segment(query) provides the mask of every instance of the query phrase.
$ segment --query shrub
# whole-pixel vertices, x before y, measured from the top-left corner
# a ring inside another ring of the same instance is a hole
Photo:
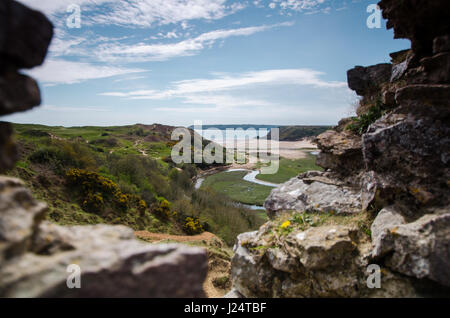
[[[84,210],[88,212],[98,213],[99,211],[103,211],[104,207],[104,201],[101,193],[96,192],[98,193],[92,194],[93,193],[88,193],[85,198],[82,205]]]
[[[138,196],[131,194],[127,194],[122,192],[116,183],[109,179],[95,172],[79,169],[70,169],[66,174],[67,185],[77,189],[82,197],[83,208],[88,211],[97,213],[103,211],[107,200],[108,202],[122,211],[126,211],[133,206],[137,208],[139,212],[144,213],[147,208],[146,203]]]
[[[366,114],[363,114],[358,117],[352,118],[353,122],[347,125],[346,129],[351,131],[359,135],[366,133],[370,125],[383,116],[385,112],[382,108],[381,100],[377,100],[376,105],[371,107]]]
[[[184,228],[185,232],[189,234],[190,235],[195,235],[204,232],[204,231],[199,218],[197,217],[187,217],[185,221],[186,221]]]
[[[47,164],[57,173],[61,174],[68,168],[78,168],[82,169],[87,168],[92,168],[96,166],[96,159],[90,149],[84,145],[62,141],[54,141],[50,146],[46,146],[39,149],[32,153],[28,158],[32,163]]]
[[[164,219],[169,219],[171,215],[170,203],[164,198],[160,197],[161,198],[157,198],[157,202],[151,205],[151,212],[154,214],[158,217]]]

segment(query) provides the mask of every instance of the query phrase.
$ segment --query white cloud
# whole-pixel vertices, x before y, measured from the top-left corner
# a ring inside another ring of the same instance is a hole
[[[48,59],[43,65],[32,70],[28,71],[28,73],[48,86],[60,84],[68,84],[79,83],[87,80],[105,78],[134,73],[143,72],[146,70],[138,69],[134,69],[117,67],[91,64],[89,63],[75,62],[53,59]]]
[[[45,105],[40,108],[42,110],[50,111],[63,112],[79,112],[81,111],[86,112],[108,112],[109,110],[104,108],[92,107],[71,107],[61,106]]]
[[[242,10],[245,6],[239,3],[234,3],[228,6],[226,0],[131,0],[126,1],[116,1],[109,6],[109,10],[102,12],[109,12],[99,14],[92,18],[92,23],[106,25],[118,25],[129,26],[148,27],[154,24],[164,24],[179,23],[183,21],[198,19],[213,20],[220,19],[237,11]]]
[[[245,5],[241,3],[235,3],[227,4],[227,0],[38,0],[21,0],[19,1],[33,8],[40,10],[49,15],[51,15],[55,18],[58,14],[65,13],[69,5],[74,4],[79,5],[82,10],[82,23],[89,25],[117,25],[133,27],[148,27],[154,24],[161,24],[179,23],[184,21],[197,19],[214,20],[219,19],[243,9]]]
[[[324,0],[274,0],[274,2],[279,2],[280,7],[283,9],[287,9],[297,11],[304,11],[313,9],[322,4],[326,1]]]
[[[307,69],[283,69],[279,70],[270,70],[255,72],[249,72],[233,76],[222,74],[217,74],[215,79],[195,79],[173,82],[171,86],[165,90],[144,90],[125,92],[109,92],[101,93],[102,96],[118,97],[127,99],[142,100],[164,100],[181,99],[183,104],[202,105],[213,105],[215,110],[243,107],[271,107],[275,105],[272,101],[265,100],[264,98],[255,98],[255,94],[250,93],[251,90],[262,88],[264,91],[277,90],[284,87],[293,86],[303,86],[320,89],[335,89],[343,91],[348,91],[347,83],[343,82],[335,82],[325,81],[319,78],[323,73]],[[182,109],[186,112],[195,110],[200,111],[203,107],[183,107]],[[174,109],[169,107],[162,107],[157,110],[170,109]]]
[[[99,46],[95,51],[96,57],[102,61],[114,61],[121,60],[130,62],[161,61],[176,57],[193,55],[207,47],[212,45],[218,40],[222,40],[230,37],[241,36],[247,36],[277,27],[292,26],[292,22],[280,23],[281,24],[257,26],[242,28],[223,30],[217,30],[201,34],[199,36],[174,43],[162,44],[150,44],[140,43],[132,45],[127,45],[115,43],[110,43]]]
[[[48,15],[51,15],[59,13],[66,12],[67,8],[72,4],[76,4],[83,8],[101,5],[105,3],[110,3],[116,0],[38,0],[16,0],[34,9],[39,10],[43,12]]]

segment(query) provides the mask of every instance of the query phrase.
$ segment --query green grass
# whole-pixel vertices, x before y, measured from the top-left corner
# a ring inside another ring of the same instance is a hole
[[[317,170],[321,171],[323,169],[315,164],[316,158],[315,156],[308,154],[307,158],[294,160],[291,160],[283,158],[280,159],[280,164],[278,172],[275,174],[268,175],[270,174],[259,174],[256,178],[263,181],[275,183],[283,183],[298,175],[298,174],[313,170]]]
[[[248,172],[244,171],[236,171],[234,172],[223,172],[207,177],[203,183],[202,188],[210,187],[217,192],[225,195],[234,201],[251,205],[263,205],[265,200],[269,195],[272,189],[273,188],[242,180],[243,178]]]

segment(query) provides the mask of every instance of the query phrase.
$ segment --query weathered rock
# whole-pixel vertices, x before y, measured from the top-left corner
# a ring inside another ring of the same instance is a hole
[[[409,297],[417,295],[412,282],[407,278],[390,273],[388,269],[383,269],[381,290],[372,290],[367,287],[367,254],[369,245],[361,242],[354,228],[345,226],[327,226],[316,228],[311,228],[305,231],[296,230],[284,237],[280,237],[274,241],[273,234],[275,225],[269,222],[256,232],[242,234],[238,237],[232,262],[232,271],[233,285],[236,291],[246,297],[359,297],[363,296],[372,297]]]
[[[409,49],[399,51],[390,53],[389,55],[391,58],[391,62],[395,65],[399,64],[405,61],[411,54],[411,50]]]
[[[423,67],[424,72],[422,75],[423,80],[421,81],[426,81],[428,83],[444,84],[450,82],[450,52],[443,52],[430,57],[426,57],[421,60],[420,63]]]
[[[223,296],[223,298],[244,298],[244,296],[239,293],[236,289],[233,289],[228,292],[228,293]]]
[[[429,214],[422,217],[416,221],[411,223],[394,226],[386,222],[384,230],[373,239],[374,248],[372,254],[374,258],[386,257],[385,264],[395,271],[421,279],[427,278],[446,286],[450,286],[450,213],[446,214],[438,215]],[[401,219],[396,218],[397,222]]]
[[[377,216],[371,226],[371,231],[372,241],[378,240],[381,234],[383,234],[385,230],[390,230],[393,228],[406,223],[405,219],[393,206],[382,209]]]
[[[391,54],[394,67],[388,64],[354,68],[348,72],[349,87],[363,97],[356,113],[361,116],[382,97],[381,107],[385,114],[370,125],[363,137],[352,135],[345,128],[349,123],[348,119],[342,120],[336,128],[319,136],[316,141],[321,152],[316,162],[328,172],[307,172],[274,189],[265,204],[272,220],[256,231],[239,237],[232,270],[234,283],[238,291],[248,297],[411,297],[449,294],[450,260],[449,166],[450,158],[450,57],[449,42],[450,26],[447,21],[450,14],[450,2],[442,0],[383,0],[380,4],[389,27],[393,27],[397,38],[410,38],[413,49]],[[301,232],[293,228],[289,235],[279,229],[287,214],[287,210],[314,210],[318,207],[337,210],[336,206],[352,209],[352,203],[358,202],[358,210],[380,211],[371,226],[371,243],[364,242],[367,232],[356,220],[355,228],[340,226],[335,229],[338,236],[330,238],[326,235],[331,228],[324,225]],[[366,283],[366,268],[371,262],[381,266],[381,289],[368,289]]]
[[[18,153],[15,144],[12,139],[12,128],[10,124],[5,122],[0,122],[0,172],[2,172],[12,168],[18,158]]]
[[[392,73],[392,64],[385,63],[367,67],[357,66],[347,72],[348,84],[350,89],[354,90],[358,95],[363,96],[372,93],[378,89],[380,85],[390,80]]]
[[[9,0],[1,0],[0,6],[0,75],[6,68],[14,70],[24,68],[31,68],[42,64],[47,53],[47,50],[53,35],[53,26],[43,14],[37,11],[32,10],[21,4],[15,1]]]
[[[446,0],[437,0],[433,1],[423,0],[383,0],[378,3],[382,11],[383,17],[388,20],[387,25],[388,30],[393,27],[395,38],[407,38],[411,40],[412,49],[419,59],[432,53],[433,48],[433,41],[435,37],[450,34],[450,27],[448,23],[448,18],[450,15],[450,3]]]
[[[361,137],[356,135],[349,131],[344,130],[340,132],[333,130],[329,130],[317,137],[315,141],[321,151],[317,157],[316,164],[326,169],[330,169],[340,174],[345,175],[352,174],[363,168]]]
[[[450,51],[450,35],[448,34],[446,35],[440,36],[435,38],[433,42],[433,54],[436,54]]]
[[[269,247],[263,253],[255,252],[252,248],[256,246],[267,245],[267,234],[271,229],[271,225],[265,225],[257,232],[245,233],[238,236],[232,263],[233,286],[240,293],[246,297],[327,297],[338,296],[357,297],[357,288],[364,280],[359,281],[360,276],[351,275],[347,270],[353,266],[358,254],[354,241],[353,229],[341,226],[334,226],[318,228],[312,228],[303,232],[295,231],[285,238],[284,246]],[[363,277],[363,271],[359,274]]]
[[[332,212],[339,214],[349,214],[361,212],[360,195],[359,190],[355,190],[349,187],[315,181],[309,184],[298,178],[294,178],[274,189],[266,200],[264,206],[267,210],[270,217],[275,217],[278,212],[292,210],[299,211],[303,211],[307,210],[311,211]]]
[[[370,180],[363,185],[363,192],[369,189],[383,191],[390,196],[390,199],[401,199],[401,196],[410,195],[404,199],[412,203],[429,205],[434,203],[445,205],[448,199],[448,188],[446,183],[450,176],[448,166],[450,150],[450,128],[446,123],[427,118],[416,119],[409,117],[394,124],[387,122],[388,116],[378,121],[363,137],[363,149],[364,159],[367,169],[374,172],[378,180]],[[363,193],[363,208],[370,200]],[[372,191],[372,197],[376,192]]]
[[[28,110],[40,104],[41,100],[39,88],[35,80],[25,75],[14,73],[7,73],[0,76],[0,116],[22,111]]]
[[[334,267],[345,266],[353,258],[352,253],[356,248],[354,241],[357,235],[354,229],[343,226],[331,226],[313,227],[303,232],[293,233],[289,234],[286,238],[287,248],[291,255],[296,255],[303,267],[313,270],[325,269],[332,264]]]
[[[450,85],[408,85],[396,91],[396,100],[398,104],[405,106],[411,105],[418,109],[421,106],[429,106],[442,107],[442,108],[450,106]]]
[[[36,202],[33,198],[29,190],[25,188],[23,182],[18,179],[0,176],[0,263],[4,260],[24,253],[29,249],[32,242],[32,238],[35,234],[38,222],[43,218],[47,208],[45,204]]]
[[[386,91],[384,91],[382,97],[382,103],[391,107],[396,105],[395,96],[395,92],[388,90]]]
[[[404,61],[404,62],[394,65],[392,69],[392,73],[390,81],[393,82],[394,82],[401,79],[405,74],[408,68],[408,61]]]
[[[200,297],[204,296],[202,285],[207,273],[207,255],[204,249],[171,244],[167,245],[153,245],[136,241],[132,230],[123,226],[109,226],[105,225],[62,227],[47,223],[41,223],[34,248],[37,253],[27,253],[4,264],[0,270],[0,296],[5,297]],[[81,289],[69,289],[66,284],[68,277],[67,267],[72,264],[77,264],[81,270]]]

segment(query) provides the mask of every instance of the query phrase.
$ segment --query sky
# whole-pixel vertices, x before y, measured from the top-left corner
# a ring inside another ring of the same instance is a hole
[[[379,28],[369,28],[366,21],[373,12],[367,12],[368,6],[377,2],[369,0],[86,0],[19,0],[24,4],[44,12],[55,26],[55,33],[44,65],[24,72],[37,79],[40,85],[43,102],[41,106],[27,112],[4,117],[0,119],[18,123],[32,123],[56,126],[103,126],[157,123],[180,126],[191,126],[196,120],[207,124],[335,125],[341,118],[351,116],[357,96],[347,86],[346,71],[357,65],[366,66],[390,61],[389,53],[411,47],[408,40],[394,40],[392,30],[386,30],[384,20]]]

